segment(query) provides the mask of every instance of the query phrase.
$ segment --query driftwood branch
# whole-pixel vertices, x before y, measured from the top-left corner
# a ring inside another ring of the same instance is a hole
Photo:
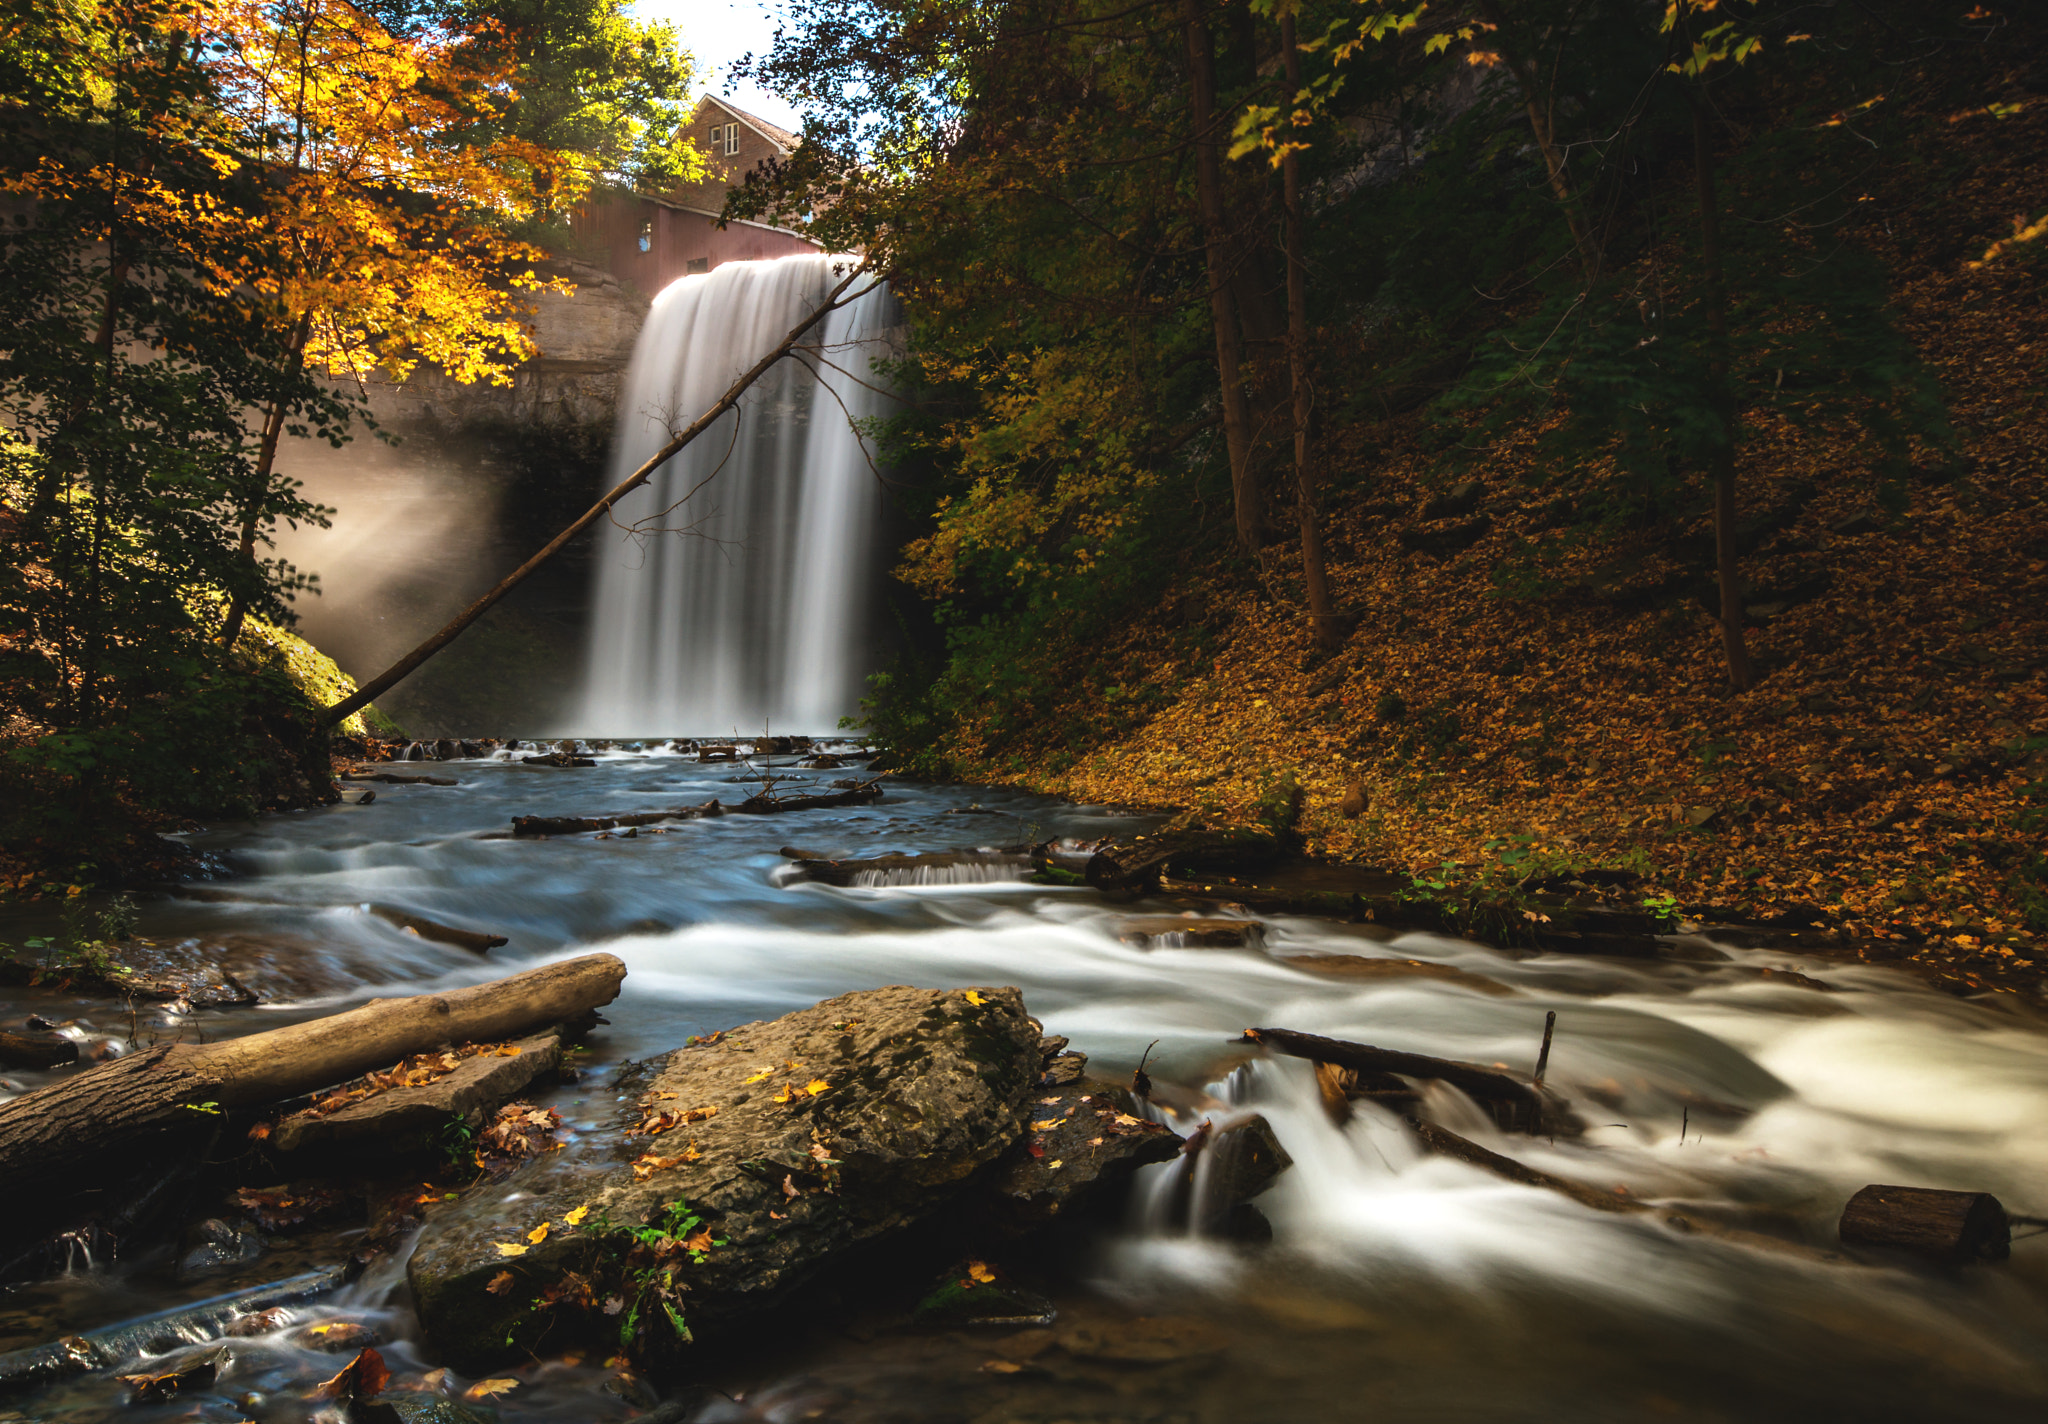
[[[619,501],[645,483],[656,470],[737,405],[742,395],[779,361],[787,357],[800,340],[830,312],[854,302],[887,279],[879,276],[850,296],[846,294],[867,271],[858,266],[835,287],[827,299],[731,385],[718,402],[674,438],[527,561],[397,663],[359,687],[356,692],[325,710],[322,722],[332,727],[391,689],[447,645],[586,528],[609,512]]]

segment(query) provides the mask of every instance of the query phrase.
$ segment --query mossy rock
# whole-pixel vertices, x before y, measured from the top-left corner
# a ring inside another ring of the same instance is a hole
[[[237,651],[280,667],[308,699],[320,708],[331,706],[358,691],[356,681],[340,669],[336,662],[298,634],[252,617],[246,621]],[[371,705],[345,719],[334,730],[341,735],[357,737],[405,737],[404,730]]]

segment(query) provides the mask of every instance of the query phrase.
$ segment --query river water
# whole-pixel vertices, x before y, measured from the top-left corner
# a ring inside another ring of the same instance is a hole
[[[250,1031],[356,997],[480,981],[524,965],[602,947],[630,967],[592,1074],[549,1098],[573,1125],[603,1114],[602,1066],[859,987],[1017,984],[1048,1032],[1068,1036],[1101,1076],[1125,1079],[1144,1051],[1168,1095],[1258,1107],[1296,1164],[1258,1201],[1274,1232],[1263,1247],[1158,1233],[1134,1217],[1074,1260],[998,1262],[1047,1286],[1062,1310],[1051,1329],[976,1334],[811,1326],[743,1358],[706,1361],[700,1420],[1113,1421],[2037,1419],[2048,1417],[2048,1238],[2016,1240],[2010,1262],[1953,1271],[1856,1263],[1675,1233],[1649,1215],[1608,1215],[1417,1150],[1397,1120],[1366,1104],[1342,1130],[1322,1115],[1306,1064],[1250,1060],[1231,1041],[1247,1026],[1276,1026],[1529,1071],[1548,1009],[1559,1015],[1549,1078],[1591,1125],[1579,1143],[1495,1136],[1468,1103],[1437,1101],[1438,1119],[1522,1161],[1825,1251],[1846,1198],[1869,1182],[1990,1190],[2014,1213],[2048,1214],[2048,1033],[2016,1010],[1949,997],[1897,972],[1725,947],[1726,960],[1678,963],[1504,954],[1473,942],[1302,919],[1268,918],[1264,950],[1139,949],[1117,937],[1125,917],[1173,907],[1113,905],[1087,890],[1012,883],[849,889],[786,883],[784,845],[835,857],[997,845],[1138,829],[1139,817],[996,789],[892,783],[881,803],[832,811],[695,821],[632,838],[505,839],[512,816],[651,809],[747,795],[748,767],[621,750],[582,770],[475,761],[436,766],[460,787],[377,786],[375,799],[194,834],[240,901],[151,901],[141,931],[172,955],[229,961],[267,1006],[193,1014],[207,1034]],[[171,1405],[127,1407],[123,1388],[100,1375],[0,1406],[0,1419],[307,1419],[306,1386],[341,1363],[279,1336],[244,1347],[213,1392]],[[53,1334],[107,1323],[177,1299],[160,1257],[93,1266],[0,1302]],[[555,1361],[507,1373],[519,1386],[489,1401],[504,1421],[624,1420],[632,1413],[597,1362]],[[344,1313],[378,1329],[402,1378],[430,1370],[388,1276],[302,1318]],[[405,934],[368,905],[509,936],[487,960]],[[1333,954],[1411,960],[1465,972],[1341,978],[1289,966],[1289,957]],[[17,996],[9,1023],[28,1007],[112,1026],[104,1007]],[[271,1279],[298,1268],[284,1242],[237,1279]],[[1759,971],[1800,970],[1830,992]]]

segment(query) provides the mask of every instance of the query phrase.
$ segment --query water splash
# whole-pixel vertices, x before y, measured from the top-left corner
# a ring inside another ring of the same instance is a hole
[[[882,487],[857,424],[882,412],[888,402],[870,365],[885,350],[897,303],[879,288],[823,320],[798,359],[782,362],[749,392],[748,397],[620,506],[602,535],[591,659],[577,732],[587,735],[741,731],[824,732],[853,710],[872,662],[869,639]],[[676,282],[657,297],[626,374],[611,479],[621,480],[718,399],[734,379],[826,299],[847,259],[802,255],[766,262],[740,262]]]

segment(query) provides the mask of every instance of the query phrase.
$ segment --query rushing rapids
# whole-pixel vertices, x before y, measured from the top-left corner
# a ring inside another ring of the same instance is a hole
[[[1113,904],[1087,888],[1008,882],[843,887],[786,878],[785,842],[841,859],[1101,835],[1137,824],[1126,815],[995,790],[895,785],[881,802],[784,816],[703,818],[631,838],[504,838],[513,816],[650,809],[736,796],[759,771],[665,754],[606,752],[587,770],[532,767],[505,760],[448,763],[461,786],[384,785],[376,799],[192,836],[234,874],[218,887],[242,898],[147,903],[143,934],[202,956],[232,946],[271,1008],[194,1011],[177,1026],[219,1036],[355,997],[475,982],[533,962],[604,948],[631,971],[582,1082],[547,1099],[584,1129],[608,1109],[607,1070],[718,1029],[878,985],[1017,984],[1033,1014],[1118,1079],[1144,1057],[1179,1132],[1260,1112],[1294,1163],[1258,1201],[1274,1237],[1264,1246],[1194,1234],[1161,1206],[1163,1166],[1139,1183],[1126,1224],[1055,1264],[1025,1255],[995,1264],[1039,1277],[1061,1312],[1051,1328],[921,1334],[851,1298],[825,1312],[838,1327],[765,1340],[757,1352],[707,1362],[688,1420],[1033,1420],[1638,1419],[2034,1419],[2048,1401],[2048,1240],[2018,1239],[2008,1263],[1951,1271],[1826,1259],[1842,1203],[1869,1181],[1988,1189],[2021,1214],[2048,1209],[2048,1034],[2010,1009],[1947,997],[1898,972],[1725,946],[1726,959],[1678,962],[1509,954],[1461,940],[1304,919],[1268,918],[1261,948],[1174,948],[1155,921],[1176,906]],[[1272,1025],[1529,1073],[1549,1010],[1559,1015],[1548,1079],[1586,1118],[1580,1140],[1501,1136],[1472,1104],[1438,1087],[1427,1104],[1438,1121],[1534,1167],[1778,1237],[1782,1251],[1672,1230],[1656,1213],[1606,1213],[1423,1151],[1395,1115],[1367,1102],[1340,1128],[1323,1112],[1310,1065],[1236,1044],[1246,1026]],[[210,1391],[174,1405],[131,1408],[112,1375],[166,1367],[185,1345],[46,1389],[19,1403],[32,1419],[312,1418],[311,1386],[341,1364],[295,1331],[338,1314],[375,1330],[401,1379],[431,1371],[393,1266],[245,1341]],[[103,1260],[0,1301],[0,1349],[32,1344],[319,1264],[285,1237],[233,1272],[170,1287],[163,1258]],[[651,1401],[621,1396],[599,1361],[543,1357],[488,1403],[507,1421],[624,1420]],[[510,937],[490,958],[422,938],[366,904]],[[119,1008],[18,990],[15,1007],[115,1028]],[[1416,971],[1340,978],[1289,961],[1329,955],[1401,960]],[[1796,968],[1815,984],[1759,973]]]
[[[573,732],[625,736],[681,726],[710,731],[824,732],[854,710],[872,661],[870,623],[883,486],[859,426],[888,403],[872,362],[885,353],[896,306],[887,290],[877,287],[825,318],[811,340],[754,386],[742,402],[618,507],[601,553],[584,706]],[[733,380],[827,298],[850,259],[805,256],[724,264],[709,274],[682,278],[658,295],[637,343],[622,391],[610,481],[622,479],[718,400]]]

